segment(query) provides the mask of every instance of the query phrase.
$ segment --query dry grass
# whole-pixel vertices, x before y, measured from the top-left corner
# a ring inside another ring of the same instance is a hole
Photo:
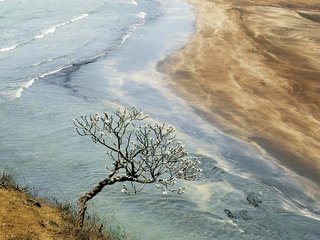
[[[129,239],[119,227],[104,227],[96,216],[86,219],[85,225],[82,229],[78,229],[76,225],[76,212],[73,206],[68,203],[60,203],[57,201],[48,201],[32,196],[24,189],[14,182],[12,175],[3,173],[0,177],[0,239],[5,240],[41,240],[45,239],[64,240],[114,240]]]

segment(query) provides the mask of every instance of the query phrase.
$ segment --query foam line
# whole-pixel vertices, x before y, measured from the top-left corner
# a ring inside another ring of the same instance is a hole
[[[81,66],[92,63],[96,61],[100,58],[105,56],[114,51],[120,48],[135,31],[140,26],[144,25],[145,21],[146,13],[144,12],[139,12],[141,13],[137,14],[138,19],[139,19],[137,23],[131,25],[126,33],[121,36],[118,42],[113,48],[105,50],[105,51],[100,53],[93,57],[88,59],[76,62],[70,63],[55,70],[51,71],[50,71],[39,76],[31,79],[24,82],[15,90],[10,94],[10,99],[20,98],[24,90],[25,90],[31,86],[37,80],[42,79],[51,75],[53,75],[63,71],[67,72],[66,76],[67,76],[79,69]],[[87,14],[85,14],[68,21],[70,22],[79,20],[87,16]],[[36,66],[41,64],[43,63],[39,63],[34,66]]]
[[[42,30],[40,34],[34,37],[34,39],[39,39],[43,38],[47,35],[50,34],[54,34],[52,33],[56,32],[57,28],[64,27],[62,26],[68,25],[72,23],[80,20],[89,16],[90,15],[86,13],[75,17],[70,20],[59,24],[44,30]]]
[[[15,45],[11,46],[2,48],[0,48],[0,53],[9,51],[14,49],[19,45]]]

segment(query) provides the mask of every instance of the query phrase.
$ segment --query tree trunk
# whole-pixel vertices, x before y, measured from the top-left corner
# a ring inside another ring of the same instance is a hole
[[[101,192],[104,187],[108,185],[111,185],[117,182],[121,182],[131,180],[131,178],[127,176],[122,176],[118,177],[108,177],[101,181],[90,191],[86,193],[79,198],[79,209],[77,219],[77,225],[81,228],[82,228],[84,223],[85,215],[87,208],[87,202],[93,198],[100,192]]]

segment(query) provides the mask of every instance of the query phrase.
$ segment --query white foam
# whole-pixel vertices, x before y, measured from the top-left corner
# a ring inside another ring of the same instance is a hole
[[[35,39],[40,39],[44,37],[49,34],[53,34],[56,30],[56,26],[55,26],[53,27],[52,27],[48,29],[43,30],[42,33],[36,36]]]
[[[10,97],[13,99],[18,98],[20,98],[22,94],[23,91],[28,88],[34,83],[37,78],[32,78],[34,79],[30,79],[30,80],[23,83],[21,85],[18,89],[12,92]]]
[[[18,46],[16,45],[11,46],[2,48],[0,48],[0,53],[3,52],[9,51],[14,49]]]
[[[57,69],[47,72],[41,75],[34,78],[28,80],[20,84],[20,86],[16,89],[6,93],[7,94],[3,94],[12,99],[20,98],[23,92],[27,89],[34,84],[35,81],[57,73],[71,66],[72,65],[67,65]]]
[[[43,61],[32,65],[30,66],[35,67],[43,64],[49,62],[53,61],[53,58],[50,58],[50,59]]]
[[[144,18],[148,15],[144,12],[141,12],[136,15],[141,19],[146,19]]]
[[[35,81],[57,73],[72,66],[73,65],[69,64],[65,66],[64,66],[52,71],[43,74],[37,77],[31,79],[24,82],[16,89],[6,93],[5,95],[12,99],[19,98],[20,98],[22,94],[25,90],[31,86],[32,86]],[[128,31],[122,36],[118,43],[116,47],[117,48],[121,47],[132,34],[136,31],[137,27],[144,25],[145,21],[145,17],[148,15],[144,12],[141,12],[136,15],[139,19],[139,21],[131,26],[130,27]],[[68,21],[57,25],[41,32],[43,33],[39,35],[35,38],[39,38],[43,37],[48,34],[53,33],[57,30],[56,29],[63,26],[82,19],[90,15],[88,14],[85,14],[75,17]],[[38,66],[46,62],[52,61],[54,59],[50,59],[45,61],[34,64],[33,67]],[[104,55],[107,53],[102,53],[92,58],[95,59]]]
[[[138,4],[135,0],[131,0],[130,2],[129,0],[129,4],[134,5],[138,5]]]
[[[86,13],[75,17],[70,20],[59,24],[47,29],[40,31],[42,32],[33,39],[39,39],[43,38],[47,35],[50,34],[54,34],[52,33],[56,32],[57,28],[64,27],[62,26],[68,25],[72,23],[80,20],[89,16],[90,15]]]
[[[119,42],[119,47],[123,45],[132,34],[135,30],[135,27],[132,27],[132,30],[128,32],[124,35],[122,37]]]
[[[48,34],[53,33],[56,31],[56,27],[51,27],[53,28],[50,28],[44,31],[44,34]]]
[[[301,215],[315,220],[320,221],[320,217],[319,215],[312,212],[309,209],[301,207],[301,206],[296,204],[290,200],[289,199],[284,202],[282,202],[282,208],[286,210],[286,211],[295,212],[299,213]]]
[[[139,4],[135,1],[137,0],[118,0],[118,3],[125,4],[133,5],[137,5]]]
[[[80,20],[89,16],[90,15],[86,13],[75,17],[74,17],[68,21],[64,22],[49,28],[43,30],[30,41],[44,38],[45,36],[54,34],[58,28],[65,26]],[[9,46],[9,47],[0,48],[0,53],[12,50],[17,48],[18,46],[23,45],[28,42],[31,40],[27,41],[26,41],[18,45]]]
[[[127,31],[125,35],[124,34],[119,42],[119,46],[118,47],[122,46],[126,41],[127,39],[131,37],[132,34],[136,31],[137,27],[143,26],[145,23],[145,17],[148,15],[144,12],[141,12],[137,14],[137,16],[139,19],[139,21],[135,24],[134,24],[130,27],[129,31]]]
[[[86,14],[81,15],[74,18],[70,20],[70,22],[74,22],[80,20],[89,16],[90,15],[86,13]]]

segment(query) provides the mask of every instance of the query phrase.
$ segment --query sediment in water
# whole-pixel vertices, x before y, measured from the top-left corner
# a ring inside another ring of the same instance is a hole
[[[320,159],[319,155],[320,143],[320,90],[319,86],[320,74],[320,32],[319,23],[313,19],[320,14],[320,5],[318,1],[305,1],[299,0],[287,2],[276,0],[266,0],[252,1],[248,0],[234,1],[223,1],[189,0],[196,12],[196,32],[191,38],[186,46],[160,63],[159,69],[168,75],[170,85],[181,95],[186,98],[202,117],[220,126],[224,131],[258,144],[281,162],[299,174],[319,183]]]

